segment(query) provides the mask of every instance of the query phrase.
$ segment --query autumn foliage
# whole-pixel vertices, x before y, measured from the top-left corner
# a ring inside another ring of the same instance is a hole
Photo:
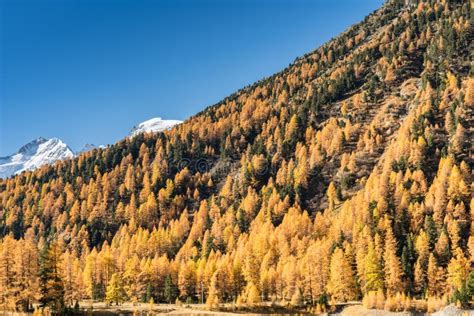
[[[393,0],[327,44],[298,59],[285,70],[241,90],[163,134],[143,134],[56,164],[0,181],[0,304],[6,310],[28,310],[37,302],[57,311],[87,299],[118,304],[126,301],[145,302],[202,302],[214,310],[227,301],[239,306],[256,307],[263,301],[273,301],[299,308],[308,304],[324,312],[330,302],[363,300],[365,307],[391,310],[438,309],[450,300],[467,307],[474,293],[474,234],[473,137],[474,84],[471,67],[472,35],[469,1],[419,1],[417,6],[405,6],[405,2]]]

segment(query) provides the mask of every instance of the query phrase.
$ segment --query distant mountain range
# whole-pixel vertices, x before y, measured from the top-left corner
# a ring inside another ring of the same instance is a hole
[[[42,137],[39,137],[22,146],[17,152],[9,156],[4,157],[0,157],[0,178],[4,178],[29,170],[33,170],[46,164],[51,164],[58,160],[72,158],[82,153],[98,148],[106,148],[103,145],[85,144],[83,148],[77,151],[73,151],[65,142],[58,138],[47,139]],[[133,127],[128,136],[133,137],[141,133],[148,132],[154,133],[166,130],[182,122],[177,120],[164,120],[160,118],[152,118]]]
[[[45,164],[49,164],[59,160],[70,158],[74,157],[74,153],[69,146],[59,139],[57,138],[46,139],[42,137],[40,137],[22,146],[15,154],[5,157],[0,157],[0,177],[4,178],[23,171],[35,169]]]

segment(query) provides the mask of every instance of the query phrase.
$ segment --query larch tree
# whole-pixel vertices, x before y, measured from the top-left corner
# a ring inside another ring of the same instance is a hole
[[[14,310],[16,307],[16,295],[14,287],[15,276],[15,272],[13,268],[14,262],[15,245],[15,241],[11,235],[6,235],[0,243],[0,302],[4,309]]]
[[[180,292],[180,296],[185,298],[194,296],[196,292],[195,290],[196,286],[196,269],[195,264],[192,260],[186,261],[188,262],[184,262],[180,266],[178,277],[178,285]]]
[[[127,296],[124,288],[122,279],[119,273],[114,273],[111,278],[107,286],[106,293],[106,301],[109,303],[114,303],[118,305],[124,302],[127,298]]]
[[[252,307],[257,305],[261,303],[261,298],[260,293],[256,285],[251,282],[247,285],[246,292],[246,298],[245,300],[248,305]]]
[[[445,277],[446,272],[443,268],[438,266],[435,256],[431,253],[429,257],[427,273],[429,277],[428,276],[427,294],[430,296],[439,296],[443,293]]]
[[[334,210],[336,201],[337,199],[337,193],[336,188],[333,182],[331,182],[327,190],[327,196],[330,210]]]
[[[470,271],[469,262],[461,249],[457,248],[452,259],[450,261],[447,268],[448,275],[447,282],[450,287],[453,291],[460,290],[468,276]]]
[[[383,289],[384,285],[383,270],[380,264],[379,255],[378,257],[373,242],[369,242],[367,254],[365,258],[364,275],[365,273],[365,293],[373,291],[377,291]]]
[[[219,293],[217,283],[218,278],[218,274],[217,272],[212,276],[210,284],[207,298],[206,302],[206,306],[210,309],[218,309],[220,304]]]
[[[429,256],[429,239],[426,233],[422,230],[418,236],[416,241],[415,246],[418,256],[415,266],[414,275],[414,287],[416,292],[420,294],[424,292],[426,288],[427,284],[427,272]]]
[[[396,252],[397,250],[396,240],[393,234],[390,223],[386,230],[385,239],[384,264],[384,273],[385,285],[387,296],[392,296],[399,292],[404,292],[403,276],[403,272],[401,266],[401,264]]]
[[[343,302],[355,299],[356,297],[356,286],[354,273],[350,264],[345,256],[344,251],[340,248],[336,248],[331,258],[330,269],[330,276],[329,281],[327,287],[328,292],[331,296],[334,301]]]
[[[87,296],[92,299],[98,299],[98,286],[99,282],[98,277],[98,269],[97,250],[94,248],[86,257],[85,261],[85,265],[83,273],[83,282],[85,286],[86,290]]]
[[[474,209],[470,148],[474,87],[468,66],[470,57],[471,13],[469,1],[417,1],[418,8],[406,7],[399,1],[387,1],[386,6],[332,42],[300,58],[282,72],[246,88],[170,130],[128,137],[112,145],[84,153],[76,157],[0,180],[0,308],[10,311],[24,311],[40,299],[38,269],[42,277],[41,290],[57,304],[59,281],[52,271],[51,257],[38,267],[39,252],[57,235],[62,257],[58,265],[67,306],[86,299],[118,303],[122,290],[128,294],[126,300],[172,302],[177,298],[194,301],[206,297],[211,307],[237,299],[252,305],[264,300],[282,299],[298,307],[303,300],[323,311],[327,306],[328,293],[334,301],[358,298],[363,291],[365,304],[372,308],[411,309],[410,297],[430,300],[429,307],[446,296],[467,306],[474,278],[471,266],[474,262]]]

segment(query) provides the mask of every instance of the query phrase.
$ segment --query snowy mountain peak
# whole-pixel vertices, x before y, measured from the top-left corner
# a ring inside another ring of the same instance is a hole
[[[106,147],[102,145],[99,145],[91,144],[88,143],[84,145],[82,149],[76,152],[77,156],[78,155],[82,153],[90,151],[97,148],[103,149],[101,148],[106,148]]]
[[[42,137],[38,137],[40,138],[35,139],[21,147],[18,151],[17,153],[20,153],[24,155],[33,155],[36,151],[39,145],[47,141],[48,140]]]
[[[0,157],[0,178],[8,177],[26,170],[32,170],[46,164],[54,163],[55,161],[74,157],[73,151],[61,140],[57,138],[46,139],[42,137],[39,137],[23,146],[13,155],[5,157]]]
[[[61,140],[57,138],[45,139],[47,138],[39,137],[24,145],[15,153],[9,156],[4,157],[0,157],[0,178],[4,178],[23,172],[21,171],[32,170],[46,164],[51,164],[58,160],[68,159],[85,152],[98,148],[105,148],[105,146],[97,146],[93,144],[85,144],[83,148],[75,154],[71,148]],[[183,122],[178,120],[167,120],[157,117],[143,122],[134,127],[131,131],[129,136],[133,137],[141,133],[148,132],[154,133],[164,131]]]
[[[149,132],[153,133],[160,132],[164,131],[178,124],[182,123],[182,121],[176,120],[163,120],[162,118],[158,117],[157,118],[153,118],[143,122],[134,127],[130,132],[130,136],[133,137],[137,135],[145,132]]]

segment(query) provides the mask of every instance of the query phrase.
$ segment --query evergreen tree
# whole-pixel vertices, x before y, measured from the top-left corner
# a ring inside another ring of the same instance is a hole
[[[170,275],[167,275],[165,278],[164,289],[164,295],[165,299],[168,303],[172,303],[177,296],[178,289],[177,288],[175,284],[173,284],[172,279]]]
[[[64,299],[64,288],[60,272],[61,254],[60,248],[57,242],[53,241],[43,249],[40,259],[40,267],[39,271],[40,285],[40,295],[41,293],[40,302],[41,306],[48,307],[53,314],[59,314],[63,312],[65,308]]]

